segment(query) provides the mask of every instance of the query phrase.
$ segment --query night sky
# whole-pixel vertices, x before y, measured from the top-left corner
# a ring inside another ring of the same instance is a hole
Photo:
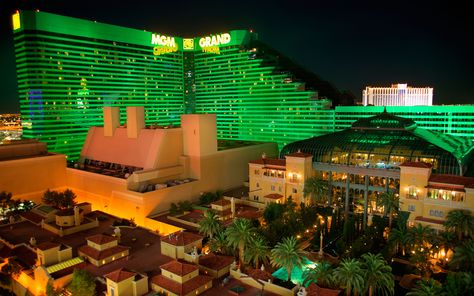
[[[388,86],[392,83],[407,83],[413,86],[434,86],[434,104],[474,104],[474,17],[467,5],[451,1],[348,1],[320,0],[308,1],[291,0],[257,1],[238,0],[206,1],[202,0],[188,1],[137,0],[129,1],[88,0],[74,1],[19,1],[0,0],[0,112],[19,112],[10,15],[17,9],[38,9],[49,12],[178,36],[191,37],[237,29],[254,29],[261,39],[293,60],[328,81],[341,90],[348,90],[360,99],[364,86]]]

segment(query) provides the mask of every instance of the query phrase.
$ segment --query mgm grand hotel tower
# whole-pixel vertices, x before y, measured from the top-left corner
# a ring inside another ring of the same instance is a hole
[[[193,38],[184,38],[52,14],[43,12],[23,11],[13,15],[14,37],[19,93],[24,133],[25,138],[37,138],[47,143],[49,150],[66,154],[71,161],[78,157],[89,127],[102,124],[102,107],[107,106],[144,106],[146,125],[180,125],[180,115],[184,113],[217,113],[218,138],[266,141],[275,141],[281,145],[312,136],[320,129],[324,133],[332,131],[332,114],[317,111],[327,109],[329,104],[343,96],[338,91],[315,75],[299,68],[270,48],[258,41],[257,34],[246,30],[237,30]],[[297,80],[296,75],[305,76],[307,83]],[[121,112],[122,122],[125,122],[125,112]]]
[[[213,113],[217,115],[217,135],[219,139],[232,139],[277,142],[280,148],[295,141],[333,132],[347,128],[357,119],[382,113],[384,106],[353,106],[353,101],[316,75],[303,69],[258,39],[257,34],[247,30],[235,30],[191,38],[170,36],[162,32],[150,32],[42,12],[22,11],[12,15],[19,95],[24,138],[37,138],[46,143],[50,151],[66,154],[71,161],[78,158],[89,127],[102,125],[102,107],[117,106],[121,108],[121,123],[125,122],[125,107],[130,106],[144,106],[146,126],[167,126],[180,124],[180,115],[186,113]],[[420,127],[458,136],[474,137],[474,106],[395,106],[386,108],[388,112],[413,119]]]

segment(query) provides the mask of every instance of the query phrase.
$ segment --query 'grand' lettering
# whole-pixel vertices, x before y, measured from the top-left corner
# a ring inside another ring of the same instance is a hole
[[[200,46],[204,48],[204,47],[217,46],[227,44],[231,41],[231,37],[229,33],[224,33],[217,35],[207,36],[200,38],[199,43]]]

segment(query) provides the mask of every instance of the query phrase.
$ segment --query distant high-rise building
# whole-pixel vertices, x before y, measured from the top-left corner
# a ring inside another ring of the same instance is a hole
[[[410,87],[406,84],[392,84],[391,87],[366,87],[363,91],[363,105],[365,106],[369,105],[380,106],[407,106],[426,105],[424,106],[432,105],[433,92],[433,88],[429,87],[422,87],[418,88],[414,87]]]

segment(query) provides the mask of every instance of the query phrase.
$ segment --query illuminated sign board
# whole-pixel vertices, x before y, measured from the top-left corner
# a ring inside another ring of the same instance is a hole
[[[187,38],[183,39],[183,49],[186,50],[193,50],[194,48],[194,39],[190,38]]]
[[[207,36],[203,37],[199,39],[199,44],[202,48],[214,46],[224,45],[230,43],[231,39],[231,35],[228,33],[224,33],[222,34]]]
[[[151,44],[154,45],[158,45],[153,48],[153,54],[156,55],[160,55],[168,53],[175,52],[179,49],[175,41],[175,39],[176,38],[163,35],[156,34],[152,34]]]

